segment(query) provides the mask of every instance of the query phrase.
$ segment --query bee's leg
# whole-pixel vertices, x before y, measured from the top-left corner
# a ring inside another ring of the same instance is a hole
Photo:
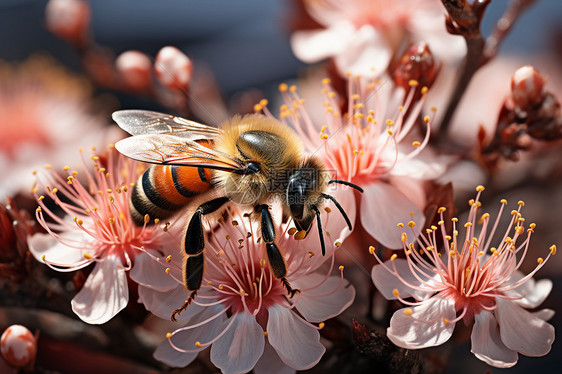
[[[190,305],[201,285],[203,276],[204,262],[203,250],[205,245],[203,225],[201,220],[202,216],[214,212],[219,209],[231,199],[227,197],[220,197],[202,204],[197,209],[190,220],[183,243],[183,250],[188,257],[184,264],[183,271],[183,278],[184,284],[187,290],[192,292],[184,303],[180,308],[174,310],[171,315],[171,320],[176,322],[176,315],[178,315]]]
[[[300,289],[293,289],[286,278],[286,266],[283,258],[275,242],[275,229],[268,205],[263,204],[255,207],[255,210],[261,214],[261,225],[262,237],[265,243],[268,257],[271,268],[275,277],[281,280],[282,284],[287,290],[290,297],[293,297],[295,293],[300,293]]]

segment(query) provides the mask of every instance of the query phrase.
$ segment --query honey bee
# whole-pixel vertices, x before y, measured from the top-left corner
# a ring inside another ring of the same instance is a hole
[[[270,266],[275,277],[280,279],[290,297],[301,291],[292,288],[286,277],[287,270],[283,257],[275,242],[275,230],[269,204],[274,197],[280,201],[285,215],[292,218],[297,229],[308,233],[315,218],[317,222],[323,256],[325,248],[319,207],[327,200],[331,200],[341,213],[350,229],[352,225],[344,210],[334,197],[326,193],[328,186],[332,183],[344,184],[363,192],[361,188],[347,181],[332,179],[320,158],[304,154],[302,143],[294,131],[277,120],[256,114],[235,117],[216,128],[171,115],[143,110],[124,110],[115,112],[111,116],[119,126],[132,135],[116,143],[117,150],[123,154],[138,161],[154,164],[139,179],[132,190],[130,204],[133,220],[140,225],[145,224],[145,217],[164,219],[186,206],[196,196],[212,189],[222,196],[212,198],[199,206],[190,218],[181,244],[184,256],[183,273],[183,282],[190,295],[182,306],[172,312],[171,319],[187,308],[200,288],[203,276],[205,242],[202,217],[219,210],[230,202],[252,207],[255,214],[260,220],[261,232]]]

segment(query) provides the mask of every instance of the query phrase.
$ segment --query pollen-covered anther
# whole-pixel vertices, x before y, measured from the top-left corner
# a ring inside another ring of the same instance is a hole
[[[443,318],[443,322],[446,326],[447,325],[451,322],[446,318]]]
[[[309,259],[310,258],[311,258],[315,255],[314,252],[308,252]]]
[[[200,347],[204,347],[203,346],[198,340],[197,342],[196,340],[195,345],[200,348]]]
[[[418,147],[422,144],[418,141],[413,141],[412,144],[412,146],[417,147]]]
[[[88,260],[89,260],[93,258],[88,252],[85,252],[83,255],[84,258]]]
[[[306,237],[306,233],[307,234],[305,230],[300,230],[294,235],[294,239],[297,240],[302,240]]]
[[[373,246],[369,246],[369,252],[372,256],[375,252],[375,247]]]
[[[407,234],[403,232],[401,235],[401,240],[402,242],[406,242],[407,240]]]
[[[171,270],[170,269],[168,266],[165,270],[165,272],[168,276],[169,275]]]
[[[525,207],[525,205],[524,201],[520,200],[517,204],[523,207],[524,205]]]
[[[324,322],[320,322],[322,323],[319,323],[318,327],[319,329],[323,329],[325,327],[325,323]]]
[[[392,292],[393,296],[397,298],[399,296],[399,292],[398,289],[394,289]]]
[[[419,85],[419,82],[417,80],[411,79],[413,80],[409,80],[408,85],[412,87],[415,87]]]
[[[41,257],[41,260],[44,262],[46,262],[46,256],[44,253]]]
[[[394,261],[397,257],[397,254],[393,254],[390,258],[390,261]]]
[[[409,221],[408,224],[409,227],[412,228],[416,226],[415,222],[413,221]]]
[[[556,245],[553,245],[549,248],[550,250],[551,255],[555,255],[557,250],[557,249]]]
[[[170,255],[168,255],[165,260],[167,262],[165,263],[170,263],[172,260],[172,256]]]
[[[542,264],[544,260],[542,259],[544,258],[539,257],[538,259],[537,257],[537,262],[538,264]]]
[[[445,212],[446,210],[446,208],[444,207],[440,207],[437,212],[440,214]]]
[[[413,314],[413,310],[411,308],[407,308],[404,310],[404,314],[407,316],[412,316]]]
[[[168,332],[167,334],[166,332],[166,338],[169,339],[173,336],[173,334]]]
[[[338,241],[334,243],[335,246],[339,248],[342,244],[342,243]]]

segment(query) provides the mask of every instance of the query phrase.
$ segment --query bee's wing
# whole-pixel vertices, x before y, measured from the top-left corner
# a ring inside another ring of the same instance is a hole
[[[201,167],[234,172],[242,172],[245,166],[239,161],[230,157],[223,153],[205,146],[193,140],[168,134],[142,134],[126,138],[117,142],[115,146],[119,152],[133,159],[140,161],[157,164],[171,164],[183,166]]]
[[[189,140],[213,139],[221,135],[223,130],[179,117],[167,114],[152,111],[140,110],[121,110],[113,113],[112,118],[122,129],[132,135],[161,134],[169,134],[181,138]]]

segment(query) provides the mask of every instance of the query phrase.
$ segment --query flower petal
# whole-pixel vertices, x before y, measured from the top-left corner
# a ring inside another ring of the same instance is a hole
[[[271,345],[285,364],[297,370],[303,370],[311,368],[318,363],[325,351],[325,347],[320,342],[320,334],[315,328],[307,324],[297,317],[295,313],[280,305],[274,305],[268,308],[269,316],[267,325],[268,339]]]
[[[181,349],[191,351],[189,352],[184,352],[177,350],[171,345],[167,338],[158,346],[154,353],[154,358],[170,366],[177,367],[184,367],[193,361],[201,350],[205,349],[207,346],[197,347],[196,342],[205,343],[215,338],[221,331],[226,320],[225,314],[222,314],[214,319],[195,328],[176,332],[170,339],[175,346]],[[222,307],[220,306],[206,308],[198,314],[194,315],[190,321],[190,325],[194,325],[206,320],[219,313]]]
[[[342,22],[326,29],[297,31],[292,34],[290,41],[293,52],[297,58],[307,63],[313,63],[321,60],[344,52],[350,40],[354,37],[355,27],[349,22]]]
[[[421,305],[410,308],[404,308],[396,311],[391,319],[390,326],[387,330],[387,337],[395,344],[403,348],[412,349],[417,349],[440,345],[447,341],[451,336],[456,325],[452,323],[444,323],[444,318],[451,320],[456,317],[454,305],[454,301],[437,297],[433,297],[421,303]],[[406,309],[410,309],[413,313],[409,316],[404,313]]]
[[[339,53],[335,56],[335,63],[339,71],[342,76],[349,72],[353,75],[360,75],[364,77],[372,77],[380,75],[385,72],[391,59],[393,52],[392,48],[382,33],[378,32],[375,28],[367,24],[354,32],[351,38],[347,39],[345,52]]]
[[[500,328],[501,339],[508,348],[528,356],[542,356],[548,353],[554,340],[554,327],[538,317],[527,311],[514,302],[497,298],[497,304],[496,315]]]
[[[314,322],[321,322],[338,315],[344,310],[351,305],[355,297],[355,288],[346,280],[341,278],[341,276],[333,276],[329,277],[324,281],[325,275],[317,273],[312,273],[292,282],[294,286],[301,289],[302,293],[298,297],[296,307],[301,314],[307,321]],[[313,287],[312,289],[306,289]]]
[[[533,315],[545,321],[548,321],[554,317],[555,313],[555,311],[551,309],[546,308],[533,313]]]
[[[267,342],[266,342],[263,354],[261,358],[258,361],[254,368],[254,374],[294,374],[295,370],[285,365],[273,347]]]
[[[55,263],[61,266],[69,266],[67,270],[72,271],[82,268],[90,264],[91,262],[85,261],[84,255],[85,251],[75,248],[66,246],[59,242],[49,234],[36,233],[28,239],[29,250],[38,261],[43,262],[42,256],[44,256],[47,261]],[[79,241],[86,240],[87,236],[81,232],[75,231],[71,231],[64,234],[66,238]]]
[[[413,219],[419,227],[423,227],[425,221],[425,217],[419,208],[405,195],[395,187],[383,182],[368,185],[363,187],[364,191],[361,202],[361,222],[366,231],[376,239],[381,244],[388,248],[396,249],[402,247],[400,231],[397,229],[396,225],[401,222],[407,222]],[[414,213],[413,218],[410,215],[410,211]]]
[[[124,268],[119,258],[113,257],[108,257],[97,263],[92,272],[88,277],[83,287],[71,302],[72,310],[85,322],[92,324],[102,324],[108,321],[127,305],[129,298],[127,280]]]
[[[172,277],[165,274],[166,267],[161,264],[146,253],[141,253],[136,256],[134,265],[129,274],[132,280],[147,287],[149,287],[159,291],[164,291],[171,290],[179,285]]]
[[[211,361],[224,373],[242,373],[249,372],[256,364],[259,359],[263,354],[265,341],[263,328],[257,322],[255,317],[249,313],[244,312],[233,315],[234,321],[226,333],[212,345],[211,352]]]
[[[433,294],[434,292],[431,288],[427,288],[427,291],[413,289],[398,279],[396,275],[390,272],[383,265],[375,265],[373,268],[371,273],[372,279],[376,287],[387,300],[393,300],[397,298],[393,295],[394,289],[398,290],[400,297],[405,298],[413,296],[418,300],[422,300],[427,298],[427,296]],[[421,287],[424,287],[414,275],[410,269],[407,260],[398,258],[393,261],[388,260],[384,263],[389,269],[393,270],[393,266],[396,266],[396,271],[400,277],[407,283]],[[431,280],[427,279],[427,277],[419,275],[421,276],[419,277],[431,284]]]
[[[472,332],[471,337],[472,346],[471,351],[477,358],[492,366],[502,368],[506,368],[514,366],[518,360],[518,354],[504,345],[501,339],[498,324],[492,313],[484,311],[475,315],[475,321]]]
[[[170,319],[171,312],[183,305],[184,302],[189,295],[183,286],[176,283],[176,287],[174,289],[166,291],[162,291],[149,287],[140,284],[138,290],[139,298],[139,302],[143,304],[146,309],[158,317],[164,319]],[[196,314],[201,312],[203,307],[199,306],[196,302],[192,302],[189,307],[175,318],[179,321],[184,321],[189,319]],[[202,293],[201,290],[198,293],[199,297]],[[210,302],[206,298],[205,303]],[[196,295],[195,301],[198,300]]]
[[[548,279],[543,279],[536,281],[532,278],[506,294],[514,298],[518,298],[517,303],[523,307],[528,308],[537,308],[548,296],[552,289],[552,281]],[[508,283],[515,283],[526,276],[521,272],[516,270],[509,279]]]

